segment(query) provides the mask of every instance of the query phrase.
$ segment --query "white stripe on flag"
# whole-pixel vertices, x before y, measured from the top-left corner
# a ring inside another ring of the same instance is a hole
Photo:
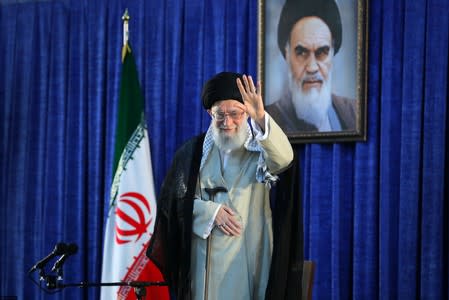
[[[145,256],[145,249],[153,231],[156,218],[156,206],[151,159],[147,130],[142,127],[138,129],[143,133],[143,138],[137,143],[127,149],[134,148],[132,159],[127,160],[119,179],[117,196],[110,210],[106,226],[105,243],[103,257],[102,282],[132,281],[136,279],[148,260]],[[101,291],[101,299],[105,300],[118,299],[125,299],[116,295],[120,287],[103,287]],[[121,292],[133,291],[129,288],[119,290]]]

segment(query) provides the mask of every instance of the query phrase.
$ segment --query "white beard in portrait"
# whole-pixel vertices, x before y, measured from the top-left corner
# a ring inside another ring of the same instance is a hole
[[[332,70],[329,70],[329,75],[327,80],[324,79],[321,74],[307,75],[307,74],[302,78],[300,82],[296,82],[289,67],[288,70],[288,84],[292,97],[292,102],[295,109],[295,112],[298,119],[302,119],[307,122],[317,127],[319,131],[326,130],[330,130],[330,128],[326,128],[326,124],[328,124],[328,111],[331,105],[332,105],[331,94]],[[323,81],[320,89],[313,87],[308,91],[303,91],[302,86],[303,82],[308,80]]]

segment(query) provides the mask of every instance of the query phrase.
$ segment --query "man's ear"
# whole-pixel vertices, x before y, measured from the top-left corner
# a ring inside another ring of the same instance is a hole
[[[210,116],[212,119],[213,115],[212,117],[212,113],[211,109],[208,109],[207,112]]]
[[[284,58],[287,59],[288,54],[289,56],[290,39],[290,35],[289,38],[285,44],[284,51]]]

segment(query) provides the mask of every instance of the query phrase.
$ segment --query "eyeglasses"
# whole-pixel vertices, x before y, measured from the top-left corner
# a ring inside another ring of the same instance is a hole
[[[233,111],[229,113],[217,112],[212,113],[213,118],[217,121],[224,121],[226,117],[227,116],[228,116],[233,120],[240,120],[244,114],[246,112],[242,111]]]

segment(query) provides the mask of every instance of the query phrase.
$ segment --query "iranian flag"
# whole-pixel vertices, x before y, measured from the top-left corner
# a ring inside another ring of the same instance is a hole
[[[163,278],[160,272],[150,260],[146,257],[145,252],[152,234],[156,218],[156,206],[149,141],[144,116],[144,104],[143,97],[139,82],[135,62],[130,47],[126,42],[122,52],[122,68],[114,160],[114,177],[111,191],[109,212],[106,226],[102,270],[102,282],[133,282],[137,281],[152,282],[162,282]],[[135,289],[130,286],[110,286],[101,288],[101,299],[107,300],[118,299],[136,299]],[[168,299],[168,287],[155,285],[146,288],[146,299]]]

